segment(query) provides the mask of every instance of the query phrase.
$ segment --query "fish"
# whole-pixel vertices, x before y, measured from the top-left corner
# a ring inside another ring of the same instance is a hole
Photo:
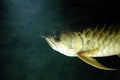
[[[104,57],[117,55],[120,56],[120,30],[119,26],[110,25],[110,26],[103,25],[102,27],[97,25],[95,28],[88,27],[82,30],[78,31],[67,30],[65,31],[61,31],[59,35],[53,34],[48,36],[44,36],[44,38],[50,47],[54,50],[64,55],[71,57],[77,57],[79,58],[86,63],[94,67],[104,70],[118,70],[116,69],[110,68],[106,66],[105,66],[95,59],[95,57]]]

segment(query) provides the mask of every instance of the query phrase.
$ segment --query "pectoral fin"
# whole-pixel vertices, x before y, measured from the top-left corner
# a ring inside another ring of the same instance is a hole
[[[118,54],[118,57],[120,57],[120,54]]]
[[[105,66],[100,63],[95,59],[92,57],[81,55],[78,53],[78,57],[85,62],[97,68],[105,70],[115,70],[117,69],[112,69]]]

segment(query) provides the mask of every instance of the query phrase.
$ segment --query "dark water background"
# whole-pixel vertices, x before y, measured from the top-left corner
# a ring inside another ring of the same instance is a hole
[[[120,80],[120,71],[104,71],[90,66],[79,59],[77,58],[70,58],[56,52],[50,48],[47,44],[44,39],[42,39],[40,35],[46,34],[45,35],[51,34],[49,33],[56,30],[58,30],[68,27],[66,28],[75,29],[81,29],[86,25],[92,25],[99,24],[99,25],[107,23],[108,24],[118,24],[120,19],[119,4],[120,3],[116,0],[108,1],[110,2],[99,0],[47,0],[1,0],[0,3],[0,80]],[[119,64],[120,60],[116,55],[115,57],[105,58],[98,58],[101,62],[110,67],[120,68]]]

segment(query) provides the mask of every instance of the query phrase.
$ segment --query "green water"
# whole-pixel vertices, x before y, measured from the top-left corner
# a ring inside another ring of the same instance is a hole
[[[43,38],[41,38],[41,35],[49,35],[51,31],[60,30],[64,28],[68,28],[75,29],[82,28],[84,27],[79,27],[79,25],[83,25],[109,23],[114,23],[118,21],[119,7],[117,6],[113,6],[116,8],[107,8],[112,5],[110,4],[116,4],[114,3],[110,3],[109,2],[108,7],[104,8],[105,3],[100,1],[101,0],[96,1],[94,0],[90,1],[88,0],[72,1],[64,0],[66,1],[60,0],[3,0],[5,1],[0,1],[0,51],[0,80],[108,80],[112,79],[116,80],[120,80],[119,76],[120,72],[118,71],[106,71],[100,70],[90,66],[79,59],[77,58],[70,58],[58,53],[58,52],[53,51],[47,44]],[[110,11],[114,11],[113,13]]]

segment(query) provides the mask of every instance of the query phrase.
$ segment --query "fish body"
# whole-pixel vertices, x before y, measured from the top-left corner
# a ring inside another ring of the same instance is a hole
[[[95,59],[93,58],[96,57],[103,57],[116,55],[120,55],[120,31],[119,26],[116,27],[112,26],[106,27],[105,24],[102,28],[98,28],[96,25],[96,28],[92,29],[93,28],[87,28],[79,32],[77,31],[78,32],[72,31],[65,31],[61,32],[60,37],[59,35],[59,40],[56,40],[56,37],[58,36],[51,36],[45,37],[45,39],[52,48],[57,51],[67,56],[74,57],[78,57],[82,60],[91,65],[98,68],[106,70],[115,70],[110,68],[109,68],[105,66],[100,63]]]

